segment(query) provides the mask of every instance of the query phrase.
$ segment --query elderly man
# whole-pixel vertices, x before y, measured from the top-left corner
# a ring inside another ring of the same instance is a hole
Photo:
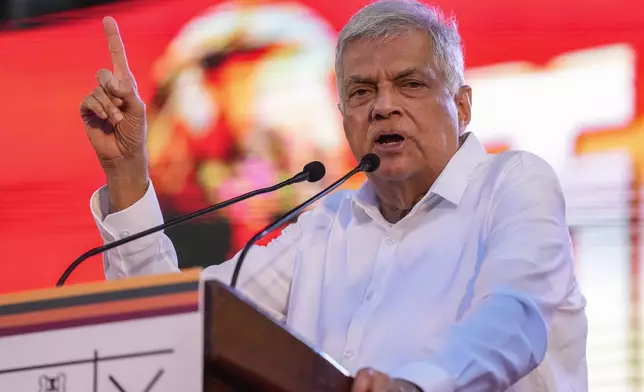
[[[566,225],[562,192],[555,174],[545,161],[527,152],[508,152],[490,157],[473,134],[465,133],[471,115],[471,89],[464,84],[462,51],[456,25],[445,21],[437,10],[412,1],[379,1],[358,11],[340,33],[337,45],[336,70],[344,128],[349,145],[357,158],[372,151],[381,157],[381,165],[358,191],[337,192],[326,198],[317,208],[305,213],[268,246],[252,248],[239,280],[239,290],[339,361],[356,376],[353,391],[587,391],[585,301],[578,288],[573,271],[571,244]],[[98,87],[83,101],[81,112],[88,136],[107,176],[107,185],[96,192],[91,203],[97,225],[106,243],[159,224],[162,220],[153,185],[147,176],[145,106],[138,96],[114,19],[106,18],[104,23],[115,69],[98,71]],[[160,232],[111,251],[104,256],[106,278],[178,271],[173,244]],[[204,277],[229,281],[236,259],[203,270]]]

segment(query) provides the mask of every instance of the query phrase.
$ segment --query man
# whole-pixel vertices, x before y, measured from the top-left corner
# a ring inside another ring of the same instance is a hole
[[[587,391],[585,354],[586,324],[584,301],[575,281],[563,196],[556,175],[542,159],[525,152],[509,152],[490,157],[473,134],[465,133],[471,114],[471,89],[463,83],[463,59],[456,25],[445,22],[437,11],[415,2],[381,1],[364,8],[351,18],[338,37],[336,72],[345,134],[356,159],[369,152],[378,153],[382,163],[358,192],[337,192],[286,229],[269,246],[252,248],[239,278],[239,290],[329,354],[356,375],[353,391]],[[144,144],[146,128],[145,107],[137,94],[114,19],[106,18],[104,22],[115,69],[98,71],[99,86],[83,102],[81,110],[88,135],[107,176],[107,185],[92,197],[92,211],[105,242],[140,231],[160,223],[161,215],[152,183],[148,180]],[[104,258],[106,276],[110,278],[177,271],[177,261],[171,242],[160,232],[108,252]],[[235,264],[235,259],[203,270],[204,277],[228,281]]]

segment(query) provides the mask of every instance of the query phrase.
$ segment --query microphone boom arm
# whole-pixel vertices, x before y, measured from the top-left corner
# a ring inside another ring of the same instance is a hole
[[[177,225],[194,218],[228,206],[233,204],[258,195],[271,192],[292,184],[308,180],[311,173],[307,171],[302,171],[296,175],[275,185],[268,187],[255,190],[217,204],[202,209],[184,216],[182,216],[154,227],[147,229],[143,231],[107,244],[91,249],[83,254],[71,263],[60,277],[56,285],[58,287],[62,286],[71,274],[82,262],[88,258],[119,246],[130,242],[148,235]]]
[[[358,165],[352,170],[329,186],[318,193],[314,196],[303,203],[295,207],[286,213],[279,219],[268,225],[248,241],[239,255],[233,272],[230,284],[232,288],[236,287],[242,264],[247,254],[254,244],[266,235],[284,223],[290,218],[332,191],[345,182],[351,177],[359,172],[373,172],[379,167],[380,161],[378,156],[374,154],[368,154],[363,157]]]

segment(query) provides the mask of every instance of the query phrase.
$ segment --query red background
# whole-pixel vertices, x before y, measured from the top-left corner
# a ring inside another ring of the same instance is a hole
[[[137,1],[68,14],[56,24],[24,31],[4,32],[0,34],[0,83],[2,94],[0,101],[0,137],[2,148],[0,156],[0,250],[2,257],[0,292],[6,292],[53,286],[66,265],[87,249],[101,244],[89,211],[89,199],[93,191],[103,184],[104,178],[84,133],[78,114],[79,101],[95,86],[94,74],[97,69],[112,66],[100,23],[103,16],[112,14],[119,23],[132,69],[138,81],[143,98],[148,98],[152,90],[150,67],[179,29],[193,17],[214,4],[212,0],[183,0],[179,1]],[[435,2],[448,12],[453,11],[458,18],[465,45],[466,63],[471,66],[518,60],[543,64],[556,55],[572,50],[619,42],[629,43],[637,53],[644,53],[644,7],[637,1],[580,0],[564,2],[557,0],[493,0],[487,1],[444,0]],[[333,1],[319,0],[303,0],[338,29],[366,2],[355,0]],[[102,278],[100,256],[85,262],[72,276],[70,283]],[[638,116],[644,112],[644,78],[636,79]],[[644,75],[642,61],[638,60],[637,75]]]

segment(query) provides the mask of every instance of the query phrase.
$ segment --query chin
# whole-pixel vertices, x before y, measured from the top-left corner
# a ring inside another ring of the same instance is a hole
[[[411,175],[407,173],[393,172],[383,172],[379,173],[372,174],[372,179],[374,179],[386,182],[400,182],[410,179]]]
[[[390,182],[406,180],[413,176],[413,171],[412,167],[401,160],[396,160],[382,159],[380,166],[375,172],[371,174],[374,178],[381,180]]]
[[[407,159],[406,157],[396,156],[389,156],[378,154],[380,158],[380,167],[374,172],[370,174],[375,178],[386,181],[400,181],[405,180],[412,176],[414,165],[411,159]]]

